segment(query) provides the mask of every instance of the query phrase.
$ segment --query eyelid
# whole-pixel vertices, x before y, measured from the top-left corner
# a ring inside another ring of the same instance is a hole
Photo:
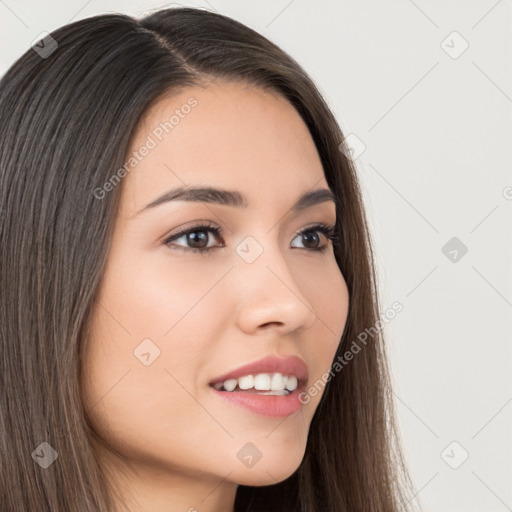
[[[213,232],[217,237],[221,237],[223,233],[223,229],[221,227],[214,224],[209,221],[204,221],[198,220],[184,225],[179,228],[169,235],[164,238],[163,244],[168,245],[172,241],[179,238],[192,232],[200,231]],[[195,248],[187,248],[179,247],[185,250],[189,250],[193,251]],[[221,247],[225,247],[224,243]],[[212,249],[211,247],[206,250]]]

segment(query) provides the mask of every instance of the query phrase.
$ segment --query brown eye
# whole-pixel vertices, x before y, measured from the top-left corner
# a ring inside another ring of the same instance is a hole
[[[201,253],[202,254],[212,253],[212,249],[216,247],[224,247],[223,243],[219,245],[208,247],[209,233],[214,233],[215,238],[219,239],[221,234],[220,228],[212,225],[199,225],[187,229],[183,229],[173,234],[164,241],[164,245],[170,246],[170,248]],[[184,238],[184,245],[173,243],[176,241]]]
[[[332,242],[334,242],[336,238],[336,233],[334,225],[329,226],[324,224],[320,224],[303,230],[296,235],[296,237],[302,237],[304,248],[311,251],[323,252],[328,248],[328,244],[319,247],[320,241],[320,235],[317,233],[322,233],[326,238]]]
[[[317,247],[320,242],[320,238],[318,234],[312,231],[310,231],[302,234],[305,246],[309,249],[313,249],[317,248]]]
[[[187,242],[190,243],[192,248],[202,249],[206,248],[208,244],[208,240],[209,236],[207,231],[194,231],[182,236],[186,237]]]

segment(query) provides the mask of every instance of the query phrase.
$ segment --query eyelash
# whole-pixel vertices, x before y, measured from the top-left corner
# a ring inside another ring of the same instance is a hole
[[[173,249],[177,249],[198,253],[202,255],[213,254],[213,250],[219,247],[212,247],[200,249],[180,246],[171,247],[171,242],[191,233],[202,231],[213,233],[217,238],[221,237],[222,231],[219,227],[209,224],[202,224],[186,229],[180,230],[169,237],[162,243]],[[330,225],[319,223],[296,233],[294,237],[316,231],[320,232],[330,240],[334,245],[337,240],[335,225]],[[328,246],[326,245],[320,247],[311,249],[305,248],[306,251],[313,251],[321,253],[325,252]]]

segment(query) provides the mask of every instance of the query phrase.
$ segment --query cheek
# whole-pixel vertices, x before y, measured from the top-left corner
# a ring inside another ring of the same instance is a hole
[[[107,273],[96,301],[91,329],[86,342],[84,364],[84,405],[88,415],[101,437],[105,438],[125,452],[139,450],[157,456],[162,447],[177,449],[172,442],[190,430],[190,425],[204,423],[204,413],[187,391],[195,396],[197,383],[194,379],[199,364],[197,354],[202,352],[206,337],[189,335],[210,329],[203,323],[198,330],[197,313],[204,314],[200,299],[212,285],[206,281],[190,275],[185,276],[176,269],[171,274],[153,266],[133,268],[118,265],[115,272]],[[211,309],[212,304],[204,300],[206,307]]]
[[[335,351],[342,335],[347,320],[349,304],[349,293],[345,279],[333,257],[315,269],[305,269],[300,273],[306,276],[301,278],[303,285],[304,295],[314,310],[317,318],[317,331],[324,333],[322,347]]]
[[[93,330],[86,351],[84,378],[84,403],[87,415],[99,436],[125,456],[168,464],[174,463],[186,466],[194,455],[194,449],[186,439],[192,438],[201,439],[201,431],[208,419],[196,400],[197,392],[197,383],[194,377],[197,372],[197,357],[193,356],[202,350],[197,340],[179,338],[185,328],[189,330],[193,327],[182,322],[184,329],[164,339],[146,340],[143,350],[136,350],[140,343],[125,333],[109,336],[114,331],[118,331],[114,321],[105,313],[98,313],[97,328]],[[145,354],[149,354],[150,364],[146,364]],[[154,358],[154,350],[158,350],[158,357]]]
[[[349,305],[349,294],[346,282],[338,266],[333,262],[330,266],[324,269],[322,275],[318,277],[317,283],[325,283],[321,287],[315,286],[312,280],[308,280],[308,292],[307,297],[317,316],[316,324],[316,331],[314,335],[309,335],[306,342],[307,350],[306,357],[312,362],[306,398],[316,408],[327,385],[326,375],[330,370],[347,321]]]
[[[223,269],[214,268],[206,262],[192,264],[178,258],[171,258],[164,249],[153,258],[143,261],[134,260],[120,261],[104,286],[109,292],[104,294],[103,300],[116,320],[134,337],[141,338],[154,336],[159,338],[166,335],[206,295],[223,273]]]

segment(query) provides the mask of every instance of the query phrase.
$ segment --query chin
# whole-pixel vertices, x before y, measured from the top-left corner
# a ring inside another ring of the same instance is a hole
[[[284,458],[273,464],[268,462],[264,465],[261,460],[251,468],[237,470],[235,475],[231,476],[239,485],[243,485],[256,487],[273,485],[281,482],[293,475],[300,465],[302,458],[292,458],[287,460]]]

